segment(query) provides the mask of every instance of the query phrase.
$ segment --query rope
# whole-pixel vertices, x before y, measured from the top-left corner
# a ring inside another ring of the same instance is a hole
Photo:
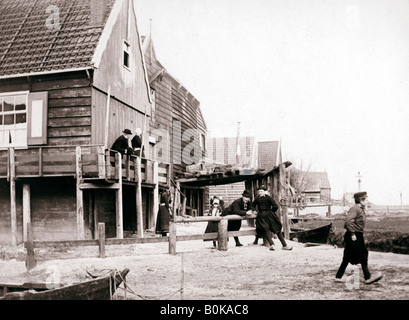
[[[184,288],[182,287],[174,291],[166,293],[159,295],[144,295],[136,293],[129,285],[123,276],[118,268],[116,268],[114,274],[110,277],[109,281],[110,287],[110,298],[112,299],[113,294],[112,289],[112,281],[114,282],[115,288],[117,283],[116,276],[119,276],[122,281],[124,288],[119,286],[118,289],[125,291],[125,297],[127,292],[128,292],[144,300],[158,300],[169,299],[173,296],[178,293],[183,292]],[[88,270],[85,270],[88,275],[93,278],[97,278],[113,271],[113,269],[103,269],[99,270],[93,270],[92,273]]]

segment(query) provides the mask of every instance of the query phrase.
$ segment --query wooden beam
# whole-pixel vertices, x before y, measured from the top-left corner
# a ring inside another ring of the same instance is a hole
[[[120,188],[120,184],[119,183],[115,183],[107,185],[104,185],[92,183],[80,183],[80,186],[79,186],[81,190],[88,189],[112,189],[117,190]]]
[[[116,207],[116,236],[119,240],[123,238],[123,203],[122,182],[122,163],[121,154],[116,152],[115,157],[116,162],[115,160],[117,170],[116,174],[118,178],[118,185],[119,187],[116,192],[116,204],[115,209]]]
[[[24,183],[23,186],[23,241],[26,242],[27,240],[27,232],[28,232],[27,228],[27,224],[32,222],[31,221],[31,195],[30,184],[28,183]]]
[[[84,215],[83,196],[83,192],[80,186],[82,179],[82,164],[81,151],[81,147],[76,147],[76,192],[77,214],[77,239],[79,240],[83,240],[84,238]]]
[[[14,148],[9,148],[10,154],[10,189],[10,202],[11,224],[11,232],[12,240],[11,238],[12,246],[16,246],[17,244],[17,218],[16,195],[16,187],[15,178],[16,174],[15,159],[15,152]]]
[[[144,235],[143,230],[143,222],[142,201],[142,183],[141,162],[141,158],[137,156],[136,164],[135,173],[137,177],[136,194],[136,209],[137,231],[138,237],[143,238]]]

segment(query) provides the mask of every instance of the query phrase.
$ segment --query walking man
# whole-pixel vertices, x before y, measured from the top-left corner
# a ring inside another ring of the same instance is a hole
[[[336,275],[335,282],[343,282],[342,277],[349,263],[356,265],[357,264],[361,264],[362,269],[364,276],[365,284],[370,284],[379,281],[382,277],[382,272],[372,276],[368,268],[368,251],[366,247],[363,235],[364,229],[365,228],[366,214],[365,210],[368,203],[368,199],[367,192],[359,192],[354,194],[355,205],[350,208],[346,216],[345,225],[346,232],[344,236],[345,245],[342,262]]]

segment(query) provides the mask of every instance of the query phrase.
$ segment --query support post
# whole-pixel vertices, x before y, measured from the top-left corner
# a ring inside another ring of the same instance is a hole
[[[328,205],[328,208],[327,217],[331,217],[331,205]]]
[[[227,232],[228,220],[224,218],[223,218],[219,221],[218,226],[218,250],[223,251],[227,251],[228,249],[228,244],[227,240],[228,240]]]
[[[99,239],[98,237],[99,247],[99,257],[101,258],[105,258],[106,254],[105,245],[105,223],[98,223],[98,231]]]
[[[10,154],[10,201],[11,223],[11,232],[12,240],[11,238],[12,246],[16,246],[17,244],[17,218],[16,195],[16,187],[15,178],[16,174],[15,161],[15,153],[14,148],[9,148]]]
[[[169,226],[169,254],[174,255],[176,254],[176,233],[177,229],[176,224],[174,221],[170,221]]]
[[[136,164],[137,185],[136,186],[136,201],[137,227],[137,231],[138,237],[143,238],[144,235],[143,230],[143,225],[142,194],[142,184],[141,163],[141,157],[137,157]]]
[[[116,207],[115,205],[116,211],[116,237],[119,239],[123,239],[123,207],[122,186],[122,161],[121,154],[116,152],[115,156],[115,160],[117,171],[116,176],[117,174],[119,188],[116,191]]]
[[[98,146],[97,149],[98,167],[98,175],[100,179],[102,179],[106,178],[106,173],[105,154],[105,150],[103,146]]]
[[[34,268],[35,268],[36,264],[35,256],[33,239],[33,235],[31,223],[27,223],[27,240],[25,243],[26,250],[27,254],[26,255],[26,262],[25,262],[27,270],[29,271]]]
[[[80,185],[82,181],[82,166],[81,147],[76,147],[76,192],[77,214],[77,240],[84,240],[84,215],[83,196],[83,192],[81,188],[80,189]]]
[[[158,168],[158,163],[159,162],[155,161],[153,163],[153,180],[154,184],[153,195],[153,209],[152,216],[153,222],[152,220],[152,225],[155,225],[157,220],[157,216],[159,205],[159,186],[158,173],[159,175]]]
[[[31,223],[31,195],[30,185],[29,183],[25,183],[24,185],[23,183],[23,241],[26,242],[27,240],[27,234],[28,232],[27,227],[28,223]]]

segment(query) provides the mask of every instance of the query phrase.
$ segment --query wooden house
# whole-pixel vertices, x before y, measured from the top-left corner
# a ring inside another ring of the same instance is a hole
[[[143,37],[143,50],[148,74],[152,100],[152,116],[150,120],[151,135],[157,140],[156,157],[171,165],[170,179],[175,190],[180,190],[175,193],[174,209],[178,213],[179,204],[185,202],[185,212],[194,216],[203,214],[205,204],[208,197],[208,187],[193,187],[186,185],[179,185],[175,180],[186,171],[187,167],[201,163],[205,157],[206,145],[206,124],[202,114],[199,101],[186,87],[161,64],[157,57],[151,34]]]
[[[153,138],[146,141],[146,158],[122,156],[108,149],[126,127],[134,131],[138,126],[148,132],[153,111],[148,77],[132,0],[5,0],[0,2],[2,36],[0,40],[0,243],[16,244],[26,239],[28,222],[32,227],[34,240],[68,240],[97,238],[97,222],[105,222],[107,237],[123,238],[129,232],[143,236],[143,230],[154,225],[159,189],[168,185],[168,164],[153,160]]]

